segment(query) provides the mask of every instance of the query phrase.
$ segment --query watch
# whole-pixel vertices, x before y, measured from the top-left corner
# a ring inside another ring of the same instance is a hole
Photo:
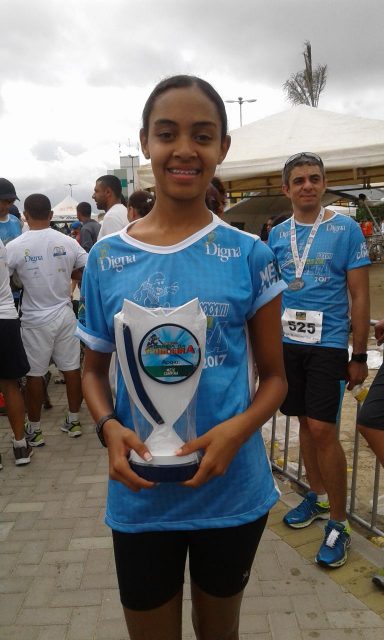
[[[367,353],[352,353],[351,357],[351,361],[352,361],[360,363],[366,363],[367,361]]]
[[[109,420],[117,418],[115,417],[117,416],[113,413],[101,417],[97,422],[96,425],[96,433],[101,443],[104,447],[107,447],[103,434],[103,427],[105,423]]]

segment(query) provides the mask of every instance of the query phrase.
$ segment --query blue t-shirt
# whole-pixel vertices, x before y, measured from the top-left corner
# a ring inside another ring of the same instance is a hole
[[[207,317],[206,356],[197,394],[197,434],[201,435],[217,424],[245,410],[251,402],[254,383],[250,373],[252,360],[248,345],[246,326],[247,320],[285,288],[276,271],[272,252],[259,239],[227,225],[214,215],[212,223],[184,241],[172,246],[151,246],[133,239],[124,231],[103,238],[92,247],[83,279],[77,335],[92,349],[103,352],[115,351],[113,316],[121,310],[124,297],[144,307],[177,307],[197,297]],[[196,529],[234,526],[258,519],[270,509],[278,498],[262,438],[259,430],[241,447],[224,476],[215,478],[197,489],[191,489],[175,483],[161,484],[148,491],[133,492],[117,481],[109,480],[106,521],[113,529],[132,532],[158,530]],[[124,383],[119,372],[115,410],[119,419],[125,425],[133,427],[128,397]]]
[[[0,238],[5,246],[12,240],[21,235],[22,231],[20,222],[16,216],[9,214],[6,221],[0,221]]]
[[[347,279],[347,271],[370,264],[368,253],[364,237],[358,224],[352,219],[341,214],[336,214],[322,222],[312,243],[302,276],[304,287],[298,290],[285,289],[283,296],[283,313],[285,309],[308,310],[323,313],[321,340],[313,345],[347,349],[349,326],[349,309]],[[292,254],[290,238],[291,218],[273,228],[270,233],[268,243],[275,255],[282,278],[288,283],[295,279],[295,267]],[[296,234],[299,257],[302,256],[312,225],[296,222]],[[299,343],[284,335],[284,341],[293,344]]]

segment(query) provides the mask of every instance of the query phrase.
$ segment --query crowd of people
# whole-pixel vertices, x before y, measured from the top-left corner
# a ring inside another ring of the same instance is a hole
[[[367,376],[367,346],[369,323],[368,253],[362,231],[349,218],[323,208],[321,202],[327,184],[323,159],[313,152],[300,152],[287,159],[282,172],[282,190],[293,206],[290,218],[269,222],[265,242],[222,221],[226,191],[214,174],[231,146],[223,100],[209,83],[192,76],[175,76],[159,82],[145,104],[140,138],[143,154],[153,165],[156,199],[148,192],[133,193],[125,207],[119,179],[109,174],[96,179],[93,197],[98,209],[106,212],[100,230],[90,217],[90,206],[80,202],[77,215],[82,224],[78,241],[50,229],[51,205],[46,195],[34,194],[25,199],[24,212],[30,231],[15,234],[8,210],[17,197],[10,181],[0,180],[0,227],[8,223],[6,244],[0,242],[0,379],[13,432],[16,465],[28,463],[34,447],[45,444],[39,416],[43,399],[43,378],[52,359],[65,377],[69,407],[61,428],[72,438],[81,435],[79,412],[83,393],[101,442],[108,450],[110,475],[105,523],[111,526],[120,596],[131,639],[181,639],[181,615],[185,561],[189,554],[193,623],[197,639],[237,640],[241,602],[268,513],[278,499],[260,428],[277,410],[300,419],[300,443],[310,489],[300,504],[284,516],[285,524],[294,529],[307,527],[316,519],[326,520],[324,539],[315,558],[318,564],[335,569],[346,562],[352,534],[346,515],[346,458],[335,429],[345,388],[362,384]],[[119,366],[113,395],[110,383],[110,363],[116,347],[114,318],[126,299],[146,307],[178,308],[196,297],[207,316],[206,355],[196,403],[197,436],[176,451],[181,458],[198,451],[201,460],[196,475],[183,483],[154,483],[136,473],[127,460],[131,451],[150,465],[153,453],[133,429],[132,405]],[[360,414],[359,429],[383,463],[384,371],[382,366]],[[20,322],[9,286],[9,274],[16,274],[23,289]],[[77,329],[70,299],[70,280],[82,281]],[[27,375],[27,421],[24,427],[24,406],[17,379]],[[79,360],[80,340],[86,346],[81,386]],[[377,341],[384,340],[384,322],[377,327]],[[352,328],[352,357],[347,356],[350,324]]]

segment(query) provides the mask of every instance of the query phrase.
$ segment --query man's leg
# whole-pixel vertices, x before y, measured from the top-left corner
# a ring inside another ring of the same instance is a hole
[[[344,521],[346,517],[347,473],[346,457],[338,438],[335,424],[318,421],[311,418],[307,418],[308,430],[310,432],[317,458],[317,469],[314,474],[315,483],[320,480],[321,484],[316,487],[310,483],[313,490],[318,494],[326,492],[329,498],[331,519],[338,521]],[[320,474],[318,479],[317,473]],[[322,490],[323,486],[326,491]]]
[[[19,441],[24,439],[24,431],[25,411],[24,400],[17,380],[9,379],[0,379],[0,386],[3,392],[6,404],[8,417],[14,436],[15,440]]]
[[[27,405],[28,418],[29,422],[36,423],[40,422],[41,416],[41,409],[44,397],[44,384],[42,376],[33,376],[27,375],[27,391],[26,395]]]
[[[358,424],[357,427],[359,431],[363,436],[372,450],[379,460],[382,466],[384,467],[384,430],[380,430],[368,427]],[[384,422],[384,414],[383,416],[383,424]]]
[[[80,409],[83,397],[82,393],[80,369],[77,369],[72,371],[63,371],[63,375],[65,380],[69,411],[72,413],[78,413]]]
[[[300,429],[299,433],[300,445],[300,449],[302,456],[310,489],[319,495],[326,493],[323,482],[318,462],[318,454],[315,446],[315,442],[308,424],[307,416],[299,416]]]

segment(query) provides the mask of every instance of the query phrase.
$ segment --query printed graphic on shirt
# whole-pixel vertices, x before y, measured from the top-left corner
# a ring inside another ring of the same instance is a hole
[[[135,262],[136,258],[133,254],[116,256],[112,253],[111,248],[109,244],[104,241],[99,249],[99,256],[98,261],[102,272],[111,270],[115,271],[119,273],[124,269],[124,267]]]
[[[53,249],[53,257],[59,257],[64,256],[66,255],[66,251],[64,247],[62,246],[55,246]]]
[[[165,275],[161,272],[156,272],[146,279],[135,292],[133,298],[135,302],[147,308],[160,307],[168,308],[172,305],[167,301],[163,301],[163,297],[176,294],[179,289],[179,284],[175,282],[167,284]]]
[[[240,246],[224,246],[216,241],[216,235],[214,231],[209,233],[207,237],[204,241],[205,251],[206,255],[215,257],[221,261],[219,262],[226,262],[231,259],[241,258],[241,250]]]

